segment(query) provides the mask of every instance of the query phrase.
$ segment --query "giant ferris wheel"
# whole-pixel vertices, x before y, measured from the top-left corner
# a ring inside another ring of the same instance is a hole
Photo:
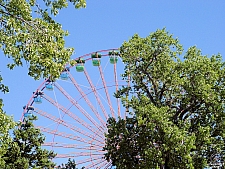
[[[25,107],[22,117],[23,120],[29,116],[34,115],[38,117],[35,126],[40,129],[46,138],[43,147],[47,149],[52,150],[57,153],[56,160],[59,159],[68,158],[75,159],[78,168],[84,167],[87,168],[111,168],[112,166],[111,162],[104,159],[104,153],[103,148],[105,144],[105,133],[107,133],[107,128],[106,124],[109,117],[119,118],[117,117],[126,118],[126,111],[118,98],[114,97],[114,94],[120,87],[129,85],[129,81],[124,81],[121,76],[124,69],[124,65],[120,57],[117,49],[110,49],[90,53],[76,58],[76,64],[73,66],[68,65],[63,72],[61,72],[60,78],[55,81],[47,79],[36,89],[31,98]]]

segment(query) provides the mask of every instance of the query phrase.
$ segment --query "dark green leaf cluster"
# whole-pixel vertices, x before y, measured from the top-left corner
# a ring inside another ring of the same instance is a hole
[[[9,134],[10,129],[11,129],[15,126],[15,122],[14,124],[13,119],[6,114],[5,113],[3,110],[3,105],[4,107],[3,101],[0,97],[0,167],[4,165],[5,163],[5,162],[2,158],[3,154],[5,154],[7,150],[8,145],[11,141],[11,138]],[[2,83],[3,79],[1,75],[0,76],[0,92],[6,93],[10,91],[9,90],[8,87],[3,84]]]
[[[65,8],[69,5],[68,4],[67,0],[43,0],[46,6],[50,8],[51,10],[51,14],[57,15],[60,9]],[[78,9],[81,8],[85,8],[86,6],[86,0],[69,0],[69,2],[71,2],[74,6],[74,7]]]
[[[8,93],[9,91],[8,87],[6,86],[2,83],[3,79],[1,75],[0,76],[0,91],[4,93]]]
[[[7,151],[8,146],[11,141],[12,141],[10,135],[9,136],[9,131],[14,128],[15,124],[15,122],[13,122],[13,119],[7,115],[5,113],[3,110],[3,102],[1,98],[0,100],[0,168],[5,165],[5,162],[2,157]]]
[[[200,50],[195,47],[190,47],[184,55],[182,60],[179,59],[183,50],[177,39],[174,39],[165,29],[154,32],[144,39],[135,34],[128,42],[124,42],[120,49],[120,54],[126,66],[123,76],[126,81],[131,80],[131,86],[127,88],[123,88],[116,93],[115,96],[125,101],[124,104],[137,119],[136,135],[120,125],[126,126],[129,122],[121,119],[112,123],[112,119],[108,123],[108,131],[105,150],[107,150],[106,159],[110,160],[119,168],[123,168],[126,164],[133,168],[173,168],[201,168],[218,163],[222,164],[224,160],[225,115],[224,111],[225,99],[225,83],[224,79],[225,73],[225,64],[219,54],[211,57],[203,56]],[[132,164],[136,161],[128,153],[134,151],[134,147],[139,149],[140,159],[138,163],[144,164],[144,166]],[[118,133],[122,134],[127,132],[129,137],[117,142]],[[131,145],[119,146],[124,142],[129,143],[128,138],[138,140]],[[116,151],[117,144],[122,150]],[[131,98],[128,102],[127,98]]]
[[[144,160],[143,159],[144,154],[142,154],[143,151],[146,147],[146,143],[145,145],[144,140],[142,137],[147,137],[148,133],[145,132],[145,136],[139,134],[143,133],[143,127],[138,127],[137,124],[137,120],[135,117],[129,118],[127,116],[126,120],[122,119],[119,119],[117,123],[114,118],[109,118],[108,121],[108,133],[106,141],[108,146],[103,149],[108,152],[104,155],[107,161],[112,161],[112,165],[115,166],[115,165],[120,168],[142,168],[146,165],[146,161]],[[120,163],[117,163],[122,160],[124,162]]]
[[[51,151],[46,150],[41,147],[41,144],[45,143],[44,142],[44,138],[39,129],[35,128],[32,122],[35,118],[35,117],[31,119],[30,119],[19,125],[17,129],[14,129],[13,134],[14,135],[13,139],[11,143],[9,143],[7,151],[2,158],[4,159],[5,163],[5,169],[27,169],[31,168],[36,169],[50,169],[54,168],[55,164],[51,161],[55,156],[55,154]]]
[[[65,164],[58,165],[56,168],[57,169],[79,169],[77,168],[76,168],[76,164],[74,159],[72,160],[69,158],[67,163]],[[80,169],[85,169],[85,167],[83,167]]]

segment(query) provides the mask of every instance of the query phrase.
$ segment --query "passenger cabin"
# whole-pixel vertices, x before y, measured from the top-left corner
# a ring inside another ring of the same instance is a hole
[[[76,60],[76,64],[77,62],[76,67],[76,71],[79,72],[83,72],[84,70],[84,68],[85,60],[80,58]]]
[[[64,80],[68,80],[69,76],[68,71],[69,73],[70,69],[68,66],[67,69],[66,67],[62,73],[61,71],[60,78],[60,79]]]
[[[110,56],[110,63],[112,64],[116,64],[118,60],[118,57],[116,56]]]
[[[40,97],[34,97],[34,102],[37,104],[41,104],[42,102],[42,98]]]
[[[91,55],[92,59],[92,62],[93,66],[100,66],[101,60],[100,62],[101,54],[99,54],[96,52]]]
[[[47,83],[49,84],[45,84],[46,89],[50,91],[54,90],[53,89],[53,87],[52,83]]]
[[[110,63],[112,64],[116,64],[118,60],[119,52],[112,50],[114,51],[110,51],[108,54],[110,58]]]
[[[53,82],[54,81],[50,80],[51,76],[50,78],[46,80],[45,84],[45,88],[50,91],[54,90],[53,89]]]
[[[33,117],[33,115],[34,107],[30,106],[25,106],[22,108],[27,110],[26,111],[24,114],[24,119],[26,120],[30,120],[28,119]]]
[[[24,113],[24,118],[28,119],[33,117],[33,114],[28,112],[26,113]]]
[[[41,104],[42,102],[43,91],[36,91],[38,92],[34,92],[34,102],[37,104]]]

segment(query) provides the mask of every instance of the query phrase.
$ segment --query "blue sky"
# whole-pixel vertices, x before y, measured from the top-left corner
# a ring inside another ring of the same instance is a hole
[[[187,1],[173,0],[172,1],[160,0],[155,1],[151,0],[130,1],[126,0],[123,1],[119,0],[110,1],[96,0],[87,0],[87,5],[86,9],[82,9],[76,10],[71,4],[67,9],[63,9],[56,18],[57,21],[61,23],[64,29],[69,31],[70,35],[66,39],[66,46],[75,48],[75,53],[71,58],[76,58],[84,54],[103,49],[116,48],[120,47],[122,43],[130,38],[136,33],[143,37],[148,35],[157,29],[161,29],[165,27],[174,37],[178,37],[185,50],[194,45],[201,49],[203,55],[211,56],[213,54],[221,53],[224,59],[225,55],[225,15],[224,11],[225,7],[225,1],[221,0],[209,1],[205,1],[201,0],[197,1],[191,0]],[[29,100],[34,90],[41,84],[43,80],[34,81],[32,78],[27,75],[27,68],[25,64],[23,68],[16,68],[12,71],[8,70],[5,65],[11,60],[6,58],[1,52],[1,63],[0,61],[1,72],[5,84],[8,85],[10,89],[10,93],[4,95],[0,92],[0,97],[4,98],[4,109],[9,115],[13,115],[15,120],[19,120],[22,114],[22,108]],[[95,74],[91,73],[90,76],[95,77]]]
[[[88,0],[86,9],[81,9],[77,10],[71,5],[66,9],[62,10],[56,18],[62,25],[64,29],[69,31],[70,35],[66,39],[66,46],[75,48],[75,53],[71,58],[75,58],[81,55],[103,49],[116,48],[120,47],[122,43],[130,38],[136,33],[143,37],[148,35],[157,29],[161,29],[165,27],[170,33],[179,38],[180,42],[184,47],[186,49],[194,45],[201,49],[203,54],[211,56],[213,54],[221,53],[224,58],[225,56],[225,15],[224,11],[225,5],[225,1],[189,1],[184,1],[174,0],[169,2],[164,0],[152,1],[145,0],[141,1],[121,1],[117,0],[113,1],[94,0]],[[4,99],[5,105],[5,109],[8,114],[14,114],[15,118],[19,120],[21,108],[27,101],[32,93],[32,91],[36,89],[42,81],[35,81],[27,75],[27,68],[25,64],[23,68],[17,68],[13,71],[7,70],[6,65],[11,59],[6,58],[1,54],[2,58],[0,63],[1,69],[1,73],[4,79],[4,83],[10,87],[10,93],[5,95],[0,95]]]

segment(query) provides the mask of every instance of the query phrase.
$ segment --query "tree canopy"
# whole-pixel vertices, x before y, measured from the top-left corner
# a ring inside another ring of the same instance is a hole
[[[58,77],[60,72],[64,69],[65,64],[68,63],[73,52],[73,48],[65,48],[65,42],[64,37],[68,35],[68,32],[63,30],[61,24],[58,23],[51,17],[58,14],[59,10],[68,6],[68,1],[74,4],[76,8],[86,7],[86,0],[45,0],[41,1],[33,0],[9,0],[0,0],[0,22],[1,20],[0,28],[0,48],[6,56],[12,59],[12,63],[7,64],[9,68],[12,69],[16,66],[22,66],[25,61],[29,68],[29,75],[37,79],[41,77],[47,77],[51,76]]]
[[[78,169],[76,166],[75,160],[74,159],[72,160],[69,158],[67,163],[63,164],[57,166],[56,169]],[[85,169],[85,167],[80,168],[83,169]]]
[[[55,164],[51,161],[55,156],[55,154],[51,151],[46,150],[41,147],[41,146],[44,142],[45,138],[44,137],[41,133],[39,129],[35,128],[32,121],[37,119],[34,117],[30,117],[32,118],[27,119],[22,123],[18,124],[17,128],[13,130],[13,136],[14,134],[12,141],[8,144],[7,151],[2,158],[3,158],[5,162],[5,166],[1,168],[10,169],[28,169],[30,168],[41,169],[43,168],[50,169],[54,168]]]
[[[13,119],[11,117],[7,116],[3,110],[3,106],[2,99],[0,99],[0,166],[2,166],[6,163],[5,162],[2,157],[7,151],[8,146],[9,144],[12,140],[9,134],[9,130],[14,128],[13,127],[15,126],[15,122],[13,122]]]
[[[2,157],[6,152],[8,147],[8,145],[11,141],[11,138],[9,134],[9,131],[11,128],[12,130],[15,125],[15,123],[12,118],[6,115],[3,109],[4,103],[3,105],[3,101],[0,97],[0,166],[4,165],[5,163]],[[0,92],[7,93],[9,90],[7,86],[6,86],[2,83],[3,79],[0,74]]]
[[[37,119],[35,117],[31,117],[29,120],[27,119],[22,123],[18,125],[16,129],[14,129],[13,134],[14,135],[12,141],[8,144],[7,151],[2,158],[3,158],[4,162],[5,162],[5,166],[0,168],[11,169],[27,169],[31,168],[36,169],[50,169],[54,168],[55,164],[51,160],[57,155],[50,151],[42,148],[41,146],[44,142],[44,137],[41,133],[39,129],[35,128],[32,121]]]
[[[128,41],[123,43],[120,49],[120,54],[126,66],[123,76],[125,80],[131,80],[131,86],[121,88],[115,95],[123,100],[125,106],[127,106],[130,115],[125,119],[117,119],[110,118],[108,121],[108,132],[106,135],[105,158],[111,161],[118,169],[129,168],[158,168],[162,169],[177,168],[203,168],[210,165],[222,164],[224,161],[225,114],[224,112],[225,94],[224,90],[225,86],[225,65],[220,54],[214,55],[210,57],[202,55],[201,51],[195,46],[190,47],[184,54],[182,46],[177,39],[163,29],[150,34],[145,38],[141,38],[136,34]]]

